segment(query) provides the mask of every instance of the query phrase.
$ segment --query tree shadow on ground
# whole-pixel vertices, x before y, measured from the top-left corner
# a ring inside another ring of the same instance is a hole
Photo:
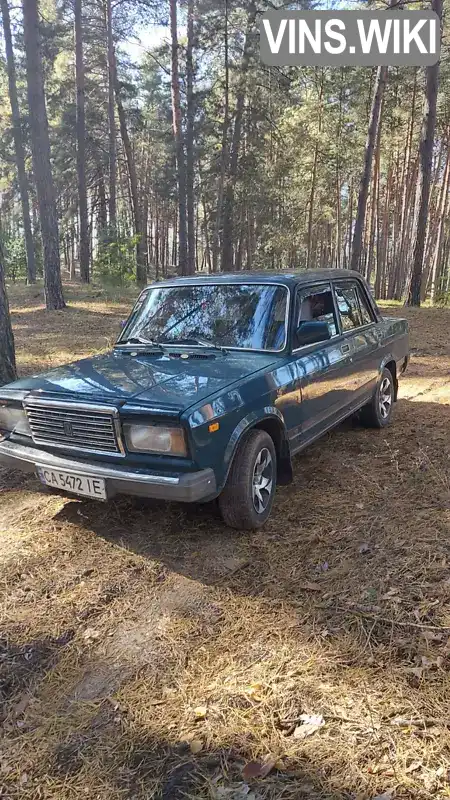
[[[39,702],[19,736],[40,746],[32,764],[39,784],[55,784],[58,797],[73,797],[65,786],[86,787],[86,797],[215,798],[214,787],[243,783],[242,766],[249,760],[272,755],[283,763],[264,779],[248,782],[259,800],[296,800],[301,797],[340,800],[368,799],[395,784],[401,798],[443,798],[449,786],[436,777],[439,766],[448,762],[446,724],[438,722],[449,699],[447,633],[450,603],[448,576],[450,515],[449,454],[450,406],[401,400],[392,426],[384,432],[365,430],[346,423],[295,459],[295,483],[280,489],[271,520],[263,530],[253,533],[226,530],[212,506],[194,507],[121,499],[108,505],[69,500],[52,515],[46,553],[37,551],[21,560],[20,574],[4,577],[10,597],[45,564],[48,575],[33,590],[33,629],[28,632],[29,641],[41,641],[44,626],[78,628],[75,640],[60,650],[60,661],[34,690]],[[325,715],[325,729],[304,741],[293,738],[293,721],[305,712]],[[191,752],[192,735],[203,745],[198,755]],[[21,787],[21,798],[33,799],[32,788]],[[194,710],[200,703],[209,709],[197,719]],[[398,716],[409,721],[405,730],[394,722]]]

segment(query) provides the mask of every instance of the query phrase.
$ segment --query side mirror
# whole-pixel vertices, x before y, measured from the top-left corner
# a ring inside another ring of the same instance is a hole
[[[306,346],[305,345],[317,343],[331,339],[331,334],[329,328],[328,323],[321,321],[305,321],[298,326],[296,333],[296,347]]]

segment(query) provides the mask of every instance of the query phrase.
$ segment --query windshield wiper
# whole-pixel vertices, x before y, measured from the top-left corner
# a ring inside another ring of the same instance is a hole
[[[118,341],[118,345],[128,345],[128,344],[132,345],[137,344],[148,345],[153,348],[157,349],[163,352],[165,348],[158,342],[140,337],[130,337],[129,339],[119,342]]]
[[[219,351],[226,355],[229,352],[225,347],[207,339],[198,337],[188,337],[174,340],[164,340],[165,344],[175,345],[180,344],[190,344],[197,345],[202,347]]]

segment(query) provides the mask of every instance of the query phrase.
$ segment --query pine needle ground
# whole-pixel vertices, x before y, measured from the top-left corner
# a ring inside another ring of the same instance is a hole
[[[278,490],[273,516],[261,533],[240,533],[225,529],[212,505],[187,507],[124,498],[106,505],[47,495],[34,477],[0,471],[1,583],[0,632],[0,717],[1,721],[0,786],[10,800],[129,800],[159,799],[360,800],[381,796],[415,800],[450,797],[450,340],[450,309],[387,309],[386,313],[410,317],[414,359],[403,381],[392,427],[382,432],[366,430],[350,420],[295,460],[295,483]],[[10,287],[20,374],[35,372],[107,348],[113,342],[135,294],[107,298],[99,288],[67,286],[68,311],[46,313],[36,287]],[[325,724],[305,739],[296,735],[301,714],[322,715]],[[244,766],[252,761],[271,764],[267,777],[243,777]]]

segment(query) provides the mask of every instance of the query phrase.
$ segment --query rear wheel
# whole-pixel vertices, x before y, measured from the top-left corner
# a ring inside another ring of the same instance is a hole
[[[273,441],[269,435],[264,431],[253,429],[245,437],[239,446],[231,467],[227,482],[218,500],[221,513],[226,524],[233,528],[250,530],[259,528],[265,523],[271,512],[276,487],[277,469],[276,453]]]
[[[386,367],[382,373],[375,393],[371,401],[365,406],[361,410],[360,416],[362,423],[368,427],[382,428],[389,424],[392,414],[395,397],[395,392],[394,379],[391,371]]]

